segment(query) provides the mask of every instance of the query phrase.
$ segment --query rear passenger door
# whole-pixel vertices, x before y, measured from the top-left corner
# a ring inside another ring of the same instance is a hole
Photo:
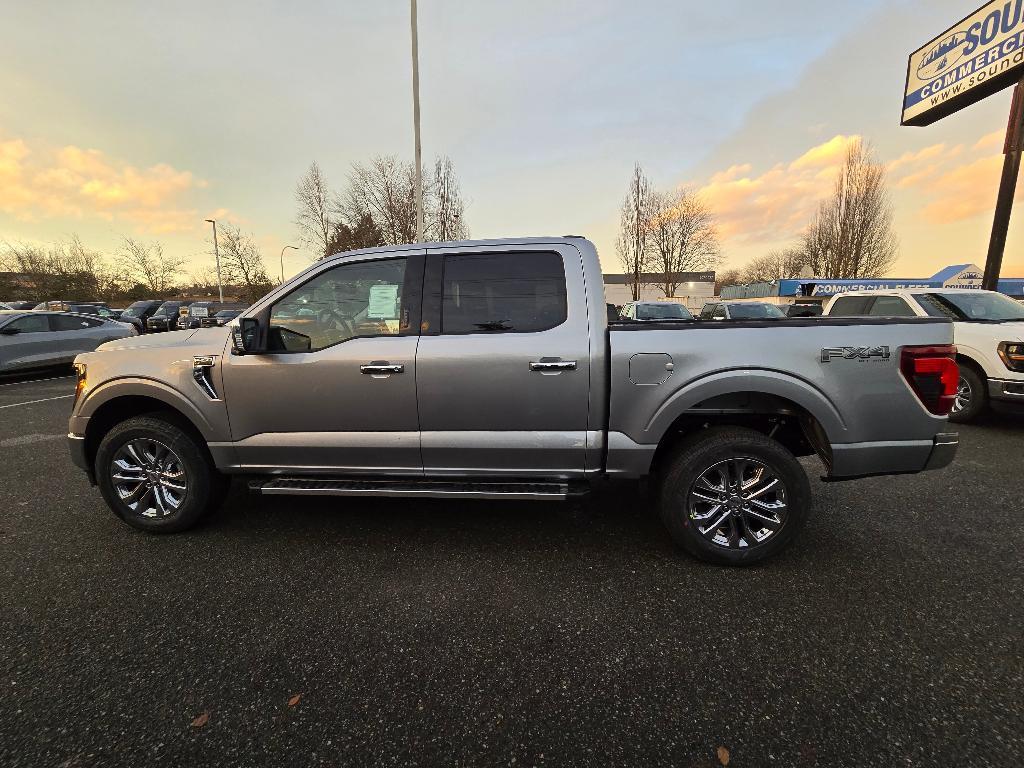
[[[417,389],[424,468],[427,474],[569,477],[584,472],[588,432],[590,361],[588,317],[581,259],[575,248],[563,245],[543,247],[534,245],[515,248],[466,247],[428,255],[424,292],[424,314],[417,358]]]
[[[78,315],[52,314],[50,318],[50,326],[54,348],[59,349],[63,355],[72,358],[78,354],[93,351],[100,344],[114,337],[114,333],[104,333],[103,329],[107,325],[100,319]]]

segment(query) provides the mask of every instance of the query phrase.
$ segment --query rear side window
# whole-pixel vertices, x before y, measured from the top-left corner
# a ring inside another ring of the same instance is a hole
[[[441,325],[443,334],[535,332],[553,329],[567,320],[566,282],[562,259],[558,253],[517,253],[451,255],[444,257]]]
[[[51,315],[50,320],[51,330],[58,331],[64,331],[81,330],[102,325],[103,321],[81,316],[67,315]]]
[[[718,305],[712,304],[706,304],[702,309],[700,313],[700,318],[704,319],[708,319],[712,318],[713,313],[715,309]]]
[[[916,315],[908,304],[901,298],[897,296],[877,296],[870,310],[870,314],[874,316],[901,317],[912,317]]]
[[[30,315],[13,320],[4,327],[10,330],[16,330],[21,333],[28,333],[47,332],[50,330],[47,318],[47,315]]]
[[[871,303],[877,298],[873,296],[844,296],[835,299],[833,304],[828,313],[831,316],[856,316],[868,314]]]

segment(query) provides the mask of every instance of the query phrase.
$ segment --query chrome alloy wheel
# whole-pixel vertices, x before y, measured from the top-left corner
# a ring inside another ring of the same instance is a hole
[[[138,516],[151,518],[162,518],[174,514],[183,503],[187,494],[187,479],[181,459],[166,445],[156,440],[137,438],[125,443],[116,453],[110,467],[110,475],[113,487],[119,499]]]
[[[969,381],[962,376],[959,379],[953,405],[950,413],[959,413],[969,408],[971,403],[973,391]]]
[[[717,546],[732,549],[753,547],[762,544],[779,532],[786,522],[787,514],[786,487],[779,477],[758,459],[737,457],[718,462],[701,473],[691,487],[687,501],[687,514],[700,535]]]

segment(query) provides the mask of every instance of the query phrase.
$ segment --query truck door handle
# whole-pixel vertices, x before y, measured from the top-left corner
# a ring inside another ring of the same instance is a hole
[[[373,375],[380,375],[395,374],[404,372],[404,364],[372,363],[360,366],[360,370],[362,374]]]
[[[554,361],[542,360],[530,362],[529,365],[531,371],[547,372],[569,370],[576,370],[577,366],[577,361]]]

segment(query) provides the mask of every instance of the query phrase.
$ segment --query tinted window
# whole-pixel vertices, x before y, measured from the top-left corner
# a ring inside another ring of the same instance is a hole
[[[562,324],[567,318],[566,284],[561,256],[555,253],[511,253],[513,254],[459,255],[446,256],[444,260],[442,304],[442,333],[451,334],[509,332],[531,332],[547,330]]]
[[[66,331],[81,330],[102,325],[102,321],[92,319],[80,316],[68,315],[50,315],[50,324],[51,330],[58,331]]]
[[[874,316],[915,316],[915,314],[906,301],[897,296],[878,296],[871,307],[870,314]]]
[[[851,316],[866,315],[872,302],[876,298],[873,296],[844,296],[836,299],[830,309],[828,314],[832,316]]]
[[[726,319],[727,315],[726,306],[721,304],[715,306],[712,316],[713,319]]]
[[[277,351],[316,351],[356,337],[393,336],[404,330],[400,318],[409,316],[402,306],[406,258],[339,265],[316,276],[274,305],[270,318],[271,333],[268,339],[268,348]]]
[[[19,318],[12,321],[3,328],[8,329],[15,329],[22,333],[26,333],[45,332],[49,331],[49,324],[47,319],[48,315],[32,315]]]
[[[700,317],[706,319],[710,319],[712,316],[715,309],[718,305],[714,304],[707,304],[701,309]]]
[[[681,305],[677,304],[642,304],[637,306],[637,319],[649,320],[668,319],[691,319],[692,317],[688,311]]]
[[[734,304],[729,306],[729,314],[732,319],[772,319],[785,317],[785,314],[777,306],[768,304],[758,303],[750,303],[748,304]]]

